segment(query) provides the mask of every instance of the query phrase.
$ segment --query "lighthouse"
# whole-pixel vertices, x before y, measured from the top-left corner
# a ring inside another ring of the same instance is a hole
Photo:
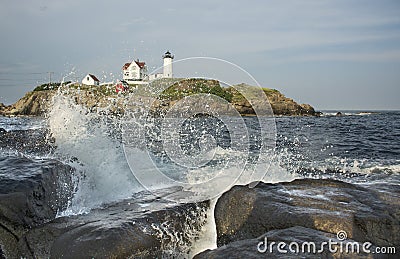
[[[173,76],[173,74],[172,61],[174,57],[168,50],[163,56],[163,77],[166,78],[172,78]]]

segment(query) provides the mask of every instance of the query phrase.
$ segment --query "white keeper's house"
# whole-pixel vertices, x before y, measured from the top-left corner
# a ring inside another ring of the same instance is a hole
[[[136,81],[141,81],[147,78],[147,67],[145,62],[140,62],[138,58],[137,60],[133,61],[129,63],[125,63],[125,64],[122,69],[123,71],[123,80],[124,80],[129,83],[133,83]]]
[[[87,74],[82,80],[82,84],[90,86],[99,86],[100,82],[97,77],[91,74]]]

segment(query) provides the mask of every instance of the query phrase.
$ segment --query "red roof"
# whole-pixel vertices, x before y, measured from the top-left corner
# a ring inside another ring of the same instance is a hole
[[[100,82],[97,78],[97,77],[91,74],[88,75],[95,81]]]
[[[145,62],[134,61],[141,69],[145,67]],[[125,63],[123,67],[122,66],[122,70],[126,70],[131,64],[132,63]]]
[[[135,62],[140,68],[144,68],[145,64],[145,62],[143,62],[135,61]]]
[[[130,63],[125,63],[125,64],[122,69],[125,70],[132,64]]]

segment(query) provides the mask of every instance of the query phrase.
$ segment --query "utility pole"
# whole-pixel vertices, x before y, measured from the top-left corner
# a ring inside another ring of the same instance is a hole
[[[47,72],[49,75],[49,88],[51,85],[51,77],[53,73],[54,75],[54,72]]]

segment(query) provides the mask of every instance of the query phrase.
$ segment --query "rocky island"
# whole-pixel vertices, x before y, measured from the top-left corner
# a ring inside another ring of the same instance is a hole
[[[216,80],[194,79],[185,79],[173,84],[158,95],[157,98],[164,108],[170,107],[182,97],[198,93],[207,93],[216,95],[224,99],[233,105],[238,112],[243,115],[253,115],[254,111],[249,103],[236,89],[236,87],[221,87],[220,83]],[[76,103],[81,104],[90,109],[107,107],[113,112],[123,112],[123,105],[130,93],[146,97],[150,96],[137,89],[143,86],[132,86],[133,90],[129,90],[124,93],[116,93],[115,86],[111,85],[93,86],[87,86],[79,84],[70,84],[67,86],[63,86],[63,91],[70,95]],[[60,84],[53,84],[50,88],[45,85],[36,87],[33,91],[29,92],[14,104],[7,106],[0,103],[0,115],[9,116],[27,115],[30,116],[39,116],[45,113],[50,109],[53,96],[56,94]],[[261,88],[267,97],[273,111],[274,115],[299,116],[314,116],[318,114],[310,104],[299,104],[292,99],[287,97],[277,90],[266,88]],[[250,87],[244,84],[241,84],[237,87]]]

